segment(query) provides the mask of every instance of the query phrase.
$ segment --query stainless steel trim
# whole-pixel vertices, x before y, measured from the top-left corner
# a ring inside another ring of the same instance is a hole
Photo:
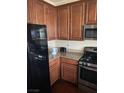
[[[85,62],[79,61],[79,65],[83,66],[87,66],[90,67],[97,68],[97,65],[95,64]]]
[[[88,68],[89,67],[92,67],[97,68],[97,65],[95,64],[87,63]]]
[[[97,25],[84,25],[84,28],[97,28]]]
[[[80,80],[79,84],[81,84],[94,89],[97,89],[97,86],[95,84],[88,82],[84,80]]]
[[[84,63],[81,61],[79,61],[79,65],[82,65]]]
[[[86,51],[97,53],[97,51],[92,50],[88,50]]]
[[[81,84],[78,84],[78,88],[84,91],[86,91],[86,93],[97,93],[97,89],[93,89]]]
[[[80,79],[80,68],[83,67],[79,65],[78,80],[78,84],[82,85],[83,87],[83,85],[94,89],[97,89],[97,85],[94,84],[84,80]]]
[[[94,52],[97,53],[97,47],[84,47],[84,51]]]
[[[83,32],[84,30],[83,36],[84,40],[96,40],[96,38],[86,38],[85,35],[86,32],[85,29],[90,28],[92,29],[97,28],[97,25],[84,25],[84,27]]]
[[[95,68],[93,68],[85,66],[79,65],[79,67],[81,67],[85,69],[97,72],[97,69]]]

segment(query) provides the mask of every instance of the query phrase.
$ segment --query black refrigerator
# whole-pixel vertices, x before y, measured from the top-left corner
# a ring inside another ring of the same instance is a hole
[[[49,93],[51,92],[50,83],[49,68],[48,51],[47,36],[46,27],[45,25],[31,24],[27,24],[27,93]]]

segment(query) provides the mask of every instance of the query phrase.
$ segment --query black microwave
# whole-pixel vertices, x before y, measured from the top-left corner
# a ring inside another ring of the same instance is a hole
[[[83,34],[84,40],[97,40],[97,25],[84,25],[84,36]]]

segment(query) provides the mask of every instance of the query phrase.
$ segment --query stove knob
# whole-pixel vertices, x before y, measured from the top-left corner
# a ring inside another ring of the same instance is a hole
[[[80,64],[82,65],[83,64],[80,60],[79,63]]]
[[[86,59],[86,61],[89,61],[89,59]]]
[[[86,64],[88,63],[83,63],[84,66],[88,65]]]

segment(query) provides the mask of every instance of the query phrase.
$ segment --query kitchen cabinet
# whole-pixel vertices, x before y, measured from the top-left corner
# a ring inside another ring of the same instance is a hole
[[[95,0],[90,0],[86,2],[86,24],[96,24],[97,22],[97,1]]]
[[[35,5],[35,0],[27,0],[27,22],[30,23],[36,23],[36,18],[34,6],[35,6],[34,3]]]
[[[77,63],[78,65],[77,61],[65,58],[62,58],[60,59],[61,63],[61,79],[65,80],[74,84],[77,84]]]
[[[57,8],[56,8],[53,6],[47,3],[37,0],[28,0],[27,3],[27,22],[30,23],[39,24],[43,25],[43,24],[47,25],[47,34],[48,40],[52,40],[57,38]]]
[[[27,3],[27,22],[29,23],[40,24],[44,24],[44,3],[38,0],[28,0]]]
[[[60,74],[59,60],[59,58],[57,58],[49,62],[49,66],[50,78],[50,82],[52,86],[59,78]]]
[[[52,40],[57,38],[57,25],[56,27],[57,23],[57,10],[54,6],[47,4],[45,4],[45,23],[47,26],[47,28],[48,40]]]
[[[35,0],[35,5],[36,19],[36,24],[44,24],[44,15],[45,17],[44,12],[44,3],[38,0]]]
[[[71,14],[70,19],[70,28],[69,39],[72,40],[82,40],[82,34],[83,36],[82,29],[83,31],[82,27],[84,24],[84,18],[85,14],[84,16],[85,12],[85,3],[79,2],[75,3],[74,3],[70,5],[70,16]]]
[[[58,7],[58,31],[59,39],[62,39],[69,40],[67,39],[72,40],[82,40],[82,34],[83,36],[82,29],[83,31],[82,26],[84,25],[85,9],[85,3],[81,2],[78,2],[74,3],[61,6]]]
[[[97,1],[95,0],[87,0],[75,2],[69,4],[63,5],[56,7],[42,1],[38,0],[27,0],[27,22],[30,23],[39,24],[43,25],[43,24],[47,25],[47,34],[48,40],[53,40],[57,39],[64,40],[83,40],[82,36],[83,36],[84,33],[83,28],[84,24],[97,24]]]
[[[58,9],[58,37],[59,39],[68,40],[69,36],[68,37],[69,33],[69,6],[67,5],[62,5],[64,6],[59,6]]]

